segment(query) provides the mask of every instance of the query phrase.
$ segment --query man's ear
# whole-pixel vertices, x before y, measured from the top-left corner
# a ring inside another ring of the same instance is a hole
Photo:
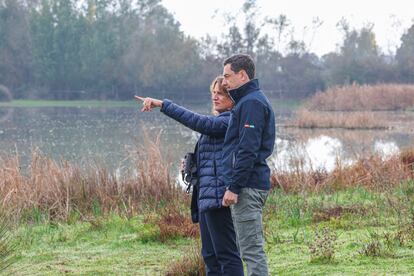
[[[242,81],[245,82],[249,81],[250,80],[246,71],[242,69],[240,72],[242,75]]]

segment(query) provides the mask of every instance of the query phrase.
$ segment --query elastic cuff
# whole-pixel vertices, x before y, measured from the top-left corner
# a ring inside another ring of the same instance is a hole
[[[162,105],[160,109],[160,112],[164,112],[167,107],[171,102],[170,100],[166,99],[165,98],[162,102]]]
[[[241,190],[242,189],[236,186],[230,186],[226,189],[236,194],[239,194]]]

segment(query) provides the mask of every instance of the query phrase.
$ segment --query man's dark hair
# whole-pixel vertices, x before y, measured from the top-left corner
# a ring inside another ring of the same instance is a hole
[[[250,80],[252,80],[255,76],[255,65],[252,58],[249,55],[245,54],[237,54],[228,58],[224,61],[223,66],[228,65],[226,64],[231,64],[231,70],[237,73],[241,70],[245,70]]]

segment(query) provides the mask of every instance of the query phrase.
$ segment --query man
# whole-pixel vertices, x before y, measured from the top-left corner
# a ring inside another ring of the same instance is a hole
[[[268,275],[267,259],[264,250],[264,240],[262,222],[262,210],[270,189],[270,170],[265,159],[270,156],[274,148],[275,136],[275,122],[274,113],[268,100],[259,87],[258,81],[255,77],[255,66],[251,56],[239,54],[225,60],[223,74],[223,86],[227,88],[235,105],[232,111],[223,147],[223,180],[227,187],[222,204],[226,206],[231,206],[232,215],[241,254],[247,266],[248,275]]]

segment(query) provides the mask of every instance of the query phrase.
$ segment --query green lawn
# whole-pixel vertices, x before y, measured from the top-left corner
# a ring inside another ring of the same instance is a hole
[[[16,233],[18,248],[17,261],[7,272],[20,275],[59,275],[63,274],[74,275],[158,275],[165,271],[168,262],[178,259],[185,253],[191,243],[189,239],[178,239],[163,243],[158,242],[153,238],[156,233],[153,226],[146,225],[138,218],[127,219],[116,216],[111,216],[104,219],[99,219],[93,223],[87,222],[77,222],[73,224],[39,224],[31,226],[21,226]]]
[[[287,194],[278,190],[273,191],[267,202],[264,218],[265,223],[266,245],[271,275],[413,275],[414,263],[414,183],[410,182],[391,192],[369,192],[363,189],[349,189],[345,191],[319,193]],[[75,221],[71,223],[37,223],[33,225],[21,224],[15,232],[15,236],[18,247],[17,262],[10,268],[13,274],[22,275],[59,275],[65,273],[69,275],[162,275],[170,264],[187,255],[194,241],[190,239],[180,238],[161,243],[157,240],[158,228],[154,225],[144,223],[142,217],[122,218],[117,215],[112,215],[105,217],[99,217],[86,222]],[[312,245],[318,253],[310,253]],[[332,254],[326,258],[329,249]],[[319,239],[314,235],[319,232]]]
[[[14,100],[10,102],[0,102],[0,107],[83,107],[87,108],[106,107],[136,107],[137,105],[136,101],[132,97],[130,101],[116,101],[82,100],[67,101],[53,100]],[[272,106],[276,108],[284,108],[295,109],[299,107],[302,101],[296,100],[283,100],[271,99]],[[194,106],[206,106],[201,104],[197,104]],[[206,104],[210,104],[207,101]]]
[[[304,100],[294,99],[284,99],[282,100],[274,98],[270,98],[272,99],[269,99],[273,108],[277,110],[280,109],[287,109],[294,110],[298,108],[303,104]]]

